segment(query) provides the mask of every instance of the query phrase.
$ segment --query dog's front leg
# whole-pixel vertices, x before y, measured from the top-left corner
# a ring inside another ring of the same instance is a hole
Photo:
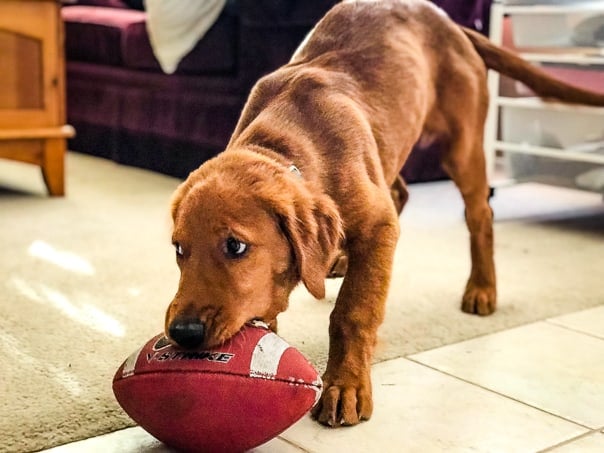
[[[350,260],[348,269],[331,315],[329,332],[330,336],[329,356],[326,370],[323,377],[324,389],[321,399],[313,411],[313,417],[323,424],[334,427],[342,425],[353,425],[370,418],[373,408],[370,373],[371,361],[377,338],[377,330],[384,317],[384,308],[390,282],[394,252],[398,235],[398,219],[390,201],[390,209],[384,209],[385,215],[380,219],[373,218],[374,223],[364,226],[360,235],[348,239],[346,248]]]

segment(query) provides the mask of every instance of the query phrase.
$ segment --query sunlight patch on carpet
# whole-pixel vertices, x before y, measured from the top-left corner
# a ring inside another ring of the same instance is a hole
[[[72,272],[85,275],[95,275],[95,270],[90,262],[76,254],[66,251],[58,250],[51,245],[41,240],[36,240],[29,246],[28,253],[32,256],[38,258]]]
[[[109,315],[99,308],[91,304],[77,304],[69,300],[69,298],[59,291],[46,285],[42,284],[29,283],[24,280],[17,277],[13,277],[12,282],[17,290],[24,296],[34,302],[51,306],[70,319],[95,330],[99,332],[108,334],[118,337],[124,337],[125,333],[125,328],[119,321]]]

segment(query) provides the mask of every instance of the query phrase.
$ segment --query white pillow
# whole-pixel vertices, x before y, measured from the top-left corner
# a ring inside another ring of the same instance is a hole
[[[147,14],[146,26],[154,54],[164,72],[170,74],[176,70],[182,58],[189,53],[217,19],[227,0],[145,0],[145,7]]]

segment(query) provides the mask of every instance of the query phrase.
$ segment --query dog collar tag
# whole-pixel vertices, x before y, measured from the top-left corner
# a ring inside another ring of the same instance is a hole
[[[302,175],[299,169],[294,165],[290,165],[288,168],[289,171],[297,176],[301,178],[302,176]]]

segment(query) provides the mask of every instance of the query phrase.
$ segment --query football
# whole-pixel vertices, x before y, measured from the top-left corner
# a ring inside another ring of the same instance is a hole
[[[265,327],[246,325],[239,333],[220,346],[210,349],[182,349],[170,344],[163,334],[154,337],[124,361],[115,374],[113,381],[113,391],[120,406],[134,421],[153,436],[167,445],[183,451],[242,452],[262,444],[276,436],[296,422],[310,410],[321,394],[322,384],[319,374],[300,352]]]

